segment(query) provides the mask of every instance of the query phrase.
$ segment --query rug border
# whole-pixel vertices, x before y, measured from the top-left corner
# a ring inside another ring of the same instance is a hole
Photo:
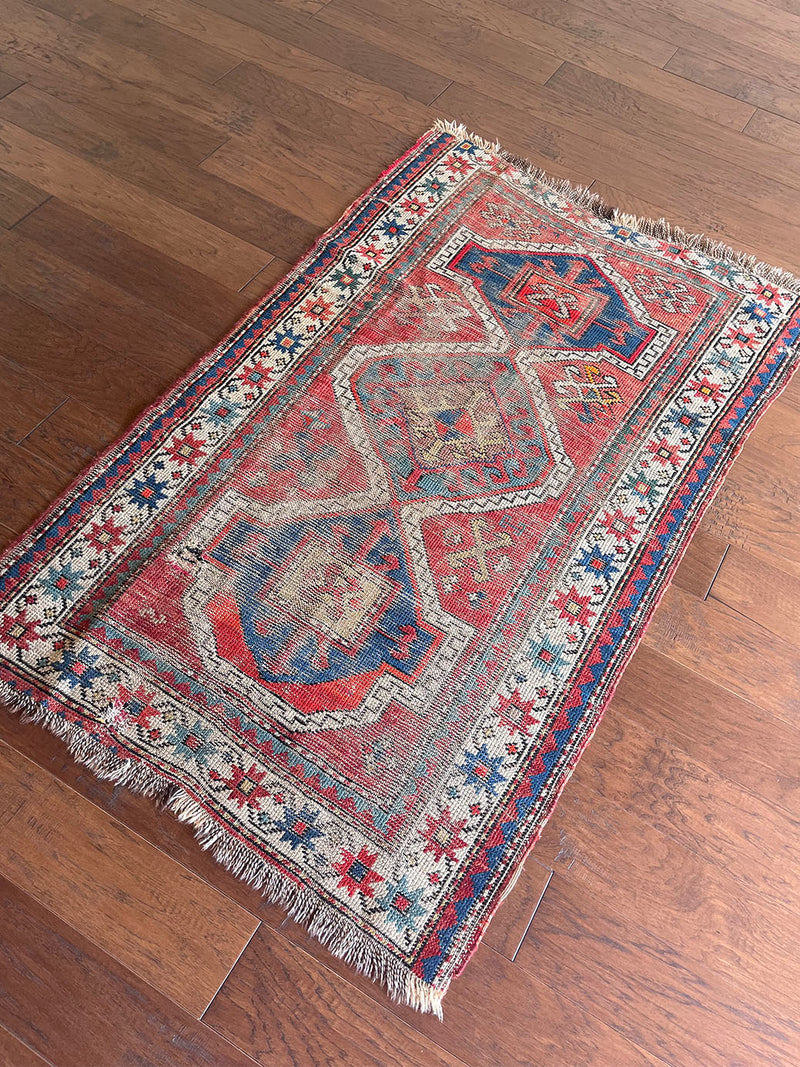
[[[122,763],[102,743],[89,736],[76,734],[70,724],[48,709],[47,700],[38,701],[0,679],[0,696],[8,706],[22,713],[22,720],[44,726],[63,740],[74,758],[99,776],[154,799],[193,828],[198,841],[223,866],[256,889],[268,900],[282,906],[335,956],[384,987],[392,999],[442,1018],[442,1001],[451,981],[435,989],[366,935],[354,924],[294,879],[257,855],[212,816],[186,787],[176,785],[158,771],[131,760]],[[61,492],[55,501],[0,554],[0,565],[5,564],[27,538],[56,512],[62,501],[138,431],[163,404],[228,347],[241,329],[293,282],[347,220],[370,199],[376,189],[418,151],[430,136],[443,134],[470,141],[594,215],[745,271],[800,295],[800,279],[782,268],[765,264],[752,255],[658,219],[636,216],[608,205],[592,190],[552,177],[529,162],[507,152],[498,144],[471,133],[460,123],[439,119],[402,154],[349,206],[336,223],[321,234],[301,259],[240,318],[219,343],[194,362]],[[513,888],[579,760],[613,698],[614,691],[674,576],[706,511],[720,490],[727,472],[764,411],[782,394],[800,360],[798,351],[776,387],[742,431],[741,437],[724,461],[700,505],[662,581],[599,706],[593,710],[593,722],[550,801],[534,835],[511,868],[465,950],[454,975],[460,974],[478,945],[496,911]]]

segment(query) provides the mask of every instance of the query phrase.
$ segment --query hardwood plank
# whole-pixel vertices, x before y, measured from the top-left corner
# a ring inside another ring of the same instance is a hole
[[[28,239],[16,230],[0,233],[0,283],[26,300],[59,317],[61,321],[77,330],[89,332],[98,341],[119,353],[127,354],[152,367],[157,373],[153,380],[157,382],[167,367],[179,371],[208,345],[208,337],[177,318],[158,309],[117,286],[70,263],[38,243]],[[28,353],[18,352],[16,359],[26,363]],[[58,375],[60,368],[54,367],[51,372]]]
[[[795,20],[782,16],[777,20],[771,19],[768,7],[757,13],[751,11],[745,16],[726,2],[707,2],[703,0],[676,0],[670,6],[670,14],[675,21],[679,20],[697,40],[699,29],[702,40],[709,33],[722,37],[730,51],[743,54],[747,62],[747,52],[756,43],[758,51],[773,56],[773,63],[784,59],[791,65],[797,64],[797,49],[800,44],[800,28]],[[644,0],[642,8],[660,12],[664,9],[655,0]]]
[[[280,283],[293,267],[291,263],[275,258],[257,274],[240,290],[241,294],[247,298],[251,306],[258,302],[279,283]]]
[[[768,989],[757,999],[747,996],[737,982],[712,967],[676,966],[680,949],[667,938],[634,921],[607,899],[556,874],[516,959],[521,967],[545,976],[549,984],[566,995],[572,995],[602,1021],[674,1067],[729,1067],[734,1063],[746,1063],[751,1067],[792,1067],[800,1050],[800,1029],[795,1018],[772,1005]]]
[[[779,32],[783,31],[788,23],[796,28],[800,17],[800,7],[798,7],[797,0],[769,0],[765,3],[761,0],[730,0],[730,4],[726,1],[725,6],[734,11],[752,18],[769,20],[771,27]],[[791,16],[787,20],[786,15]]]
[[[28,370],[51,386],[61,386],[62,395],[71,395],[102,411],[105,416],[130,422],[146,403],[154,398],[174,380],[176,372],[170,367],[169,352],[164,352],[166,367],[148,367],[125,355],[122,343],[119,351],[105,346],[89,334],[58,321],[51,315],[21,297],[0,287],[0,313],[3,317],[3,329],[0,333],[0,353],[9,362]],[[57,292],[55,283],[48,288],[31,285],[23,276],[18,287],[24,295],[47,304],[47,299]],[[3,276],[2,263],[2,245],[0,241],[0,285],[3,277],[12,282],[9,266]],[[191,357],[187,351],[182,356],[187,364]],[[30,344],[30,337],[36,337],[36,344]],[[63,281],[63,272],[56,277]]]
[[[291,10],[308,14],[314,14],[324,6],[325,0],[275,0],[280,6]]]
[[[9,228],[15,225],[48,199],[48,194],[25,181],[0,169],[0,226]]]
[[[401,93],[378,86],[375,82],[352,73],[343,79],[341,67],[264,37],[260,42],[259,65],[273,75],[290,95],[310,103],[318,97],[328,103],[340,103],[344,113],[362,112],[368,122],[375,116],[398,129],[409,128],[415,132],[427,123],[419,116],[425,114],[424,106]],[[7,0],[19,21],[27,15],[30,28],[29,40],[64,39],[80,41],[82,59],[88,53],[101,69],[108,69],[109,61],[116,57],[142,76],[142,85],[179,101],[182,108],[188,105],[199,112],[201,119],[214,102],[225,106],[225,88],[211,87],[193,78],[168,69],[163,64],[127,47],[80,28],[66,20],[35,8],[21,0]]]
[[[779,10],[775,9],[781,6],[772,2],[766,3],[759,0],[702,0],[702,7],[707,17],[716,14],[717,24],[725,28],[730,20],[742,30],[744,40],[749,35],[765,30],[784,39],[800,43],[800,10],[795,3],[793,13],[788,5]],[[685,3],[681,7],[685,15],[688,9]]]
[[[369,33],[387,47],[418,51],[420,47],[425,49],[426,61],[445,71],[460,84],[491,96],[502,102],[528,99],[533,90],[527,88],[525,82],[543,82],[558,69],[562,57],[573,59],[597,73],[612,77],[632,88],[642,89],[669,104],[740,129],[752,112],[736,104],[731,110],[731,100],[722,94],[701,98],[692,95],[680,78],[664,73],[652,64],[602,48],[562,49],[558,57],[549,56],[539,49],[552,46],[552,38],[544,32],[532,43],[495,32],[493,23],[477,24],[436,9],[418,0],[408,0],[399,6],[386,0],[333,0],[320,13],[319,18]],[[550,94],[547,101],[552,105],[555,94]]]
[[[108,39],[145,54],[203,81],[213,82],[233,67],[237,61],[236,57],[226,52],[220,47],[207,42],[201,44],[192,38],[154,20],[138,16],[133,12],[108,0],[34,0],[35,5]]]
[[[343,146],[330,143],[320,136],[309,137],[308,132],[298,130],[275,116],[259,113],[241,135],[233,134],[222,147],[253,160],[253,167],[267,166],[281,184],[288,187],[294,174],[304,175],[340,189],[357,188],[359,194],[372,183],[380,172],[378,160],[367,152],[356,155],[349,153]],[[275,192],[276,197],[281,193],[278,188]]]
[[[406,1067],[409,1063],[454,1065],[460,1061],[473,1067],[500,1062],[506,1067],[563,1067],[564,1063],[579,1063],[584,1067],[635,1067],[655,1061],[578,1007],[571,998],[561,998],[492,949],[480,945],[466,973],[454,982],[448,994],[443,1023],[388,1001],[377,986],[334,958],[294,923],[278,932],[260,928],[203,1019],[262,1063],[302,1067],[333,1062],[348,1067],[377,1062],[383,1067]],[[303,1013],[296,1012],[297,990],[302,990]],[[535,1034],[530,1030],[529,1019],[537,1019]],[[484,1025],[489,1010],[493,1025]]]
[[[397,88],[384,85],[373,64],[368,64],[366,74],[355,72],[355,55],[343,56],[340,47],[342,35],[315,21],[300,23],[299,32],[287,32],[284,18],[275,19],[280,12],[274,8],[264,12],[260,3],[251,9],[257,12],[259,22],[266,15],[265,26],[281,40],[259,34],[248,28],[239,29],[237,36],[241,58],[246,62],[254,62],[265,71],[291,84],[305,92],[309,90],[332,102],[343,104],[350,110],[412,134],[427,124],[426,102],[436,97],[447,85],[447,80],[438,79],[434,87],[426,87],[422,94],[408,91],[408,83]],[[382,58],[389,72],[405,62],[390,55],[374,57],[378,66]],[[325,42],[327,37],[334,55],[346,61],[340,65],[329,60]],[[418,80],[421,73],[418,68],[404,72],[404,79]],[[359,44],[361,53],[371,50],[363,41]],[[301,44],[301,48],[292,47],[291,39]],[[217,30],[229,37],[230,29]],[[342,65],[351,69],[343,71]]]
[[[800,149],[800,121],[794,121],[761,109],[758,109],[743,131],[749,136],[757,140],[769,143],[784,151],[796,154]]]
[[[800,735],[794,727],[709,679],[703,671],[696,672],[644,644],[638,648],[617,686],[608,713],[612,724],[619,717],[632,720],[640,727],[678,747],[691,757],[762,799],[782,807],[796,817],[800,816]],[[698,729],[698,715],[701,710],[707,728]]]
[[[688,80],[770,112],[774,112],[791,120],[800,121],[800,92],[777,84],[770,77],[758,77],[752,71],[742,70],[713,59],[689,49],[680,48],[663,68]],[[701,42],[695,42],[695,48],[702,47]]]
[[[580,10],[578,5],[537,0],[529,6],[532,14],[526,13],[525,3],[515,5],[515,10],[511,10],[511,5],[490,0],[435,0],[434,6],[491,27],[511,38],[527,40],[553,51],[563,59],[572,59],[586,51],[608,50],[614,53],[633,56],[659,66],[663,65],[673,53],[674,47],[646,30],[632,30],[625,21],[616,21],[611,17],[599,19]]]
[[[0,69],[0,98],[13,91],[20,85],[22,84],[22,81],[5,72]]]
[[[591,186],[607,204],[644,218],[664,218],[692,233],[704,233],[735,248],[740,248],[756,255],[765,262],[773,262],[790,270],[800,270],[800,228],[746,206],[734,197],[708,194],[701,190],[693,190],[690,198],[683,187],[640,179],[626,174],[621,167],[612,184],[599,180]]]
[[[790,407],[796,411],[800,411],[800,379],[795,375],[785,386],[780,395],[780,402]]]
[[[740,132],[753,113],[753,105],[699,83],[689,83],[671,71],[669,63],[663,68],[629,57],[622,60],[591,52],[580,60],[579,66],[634,91],[641,92],[672,108],[678,114],[686,112]]]
[[[460,1061],[398,1020],[391,1011],[343,981],[279,933],[262,927],[255,935],[203,1018],[206,1023],[262,1064],[304,1067],[333,1062],[346,1067],[377,1063],[384,1067],[405,1067],[409,1063],[424,1063],[433,1067],[458,1067]],[[297,1012],[298,999],[303,1000],[303,1012]]]
[[[587,786],[570,783],[536,845],[540,860],[551,865],[557,875],[584,886],[599,899],[613,900],[615,908],[632,921],[653,930],[674,945],[676,966],[683,969],[699,968],[717,971],[753,999],[769,989],[775,1011],[795,1012],[796,990],[800,984],[800,962],[787,952],[787,932],[795,924],[794,912],[764,900],[734,876],[707,861],[679,841],[651,826],[647,813],[632,810],[602,799]],[[781,973],[784,981],[776,987],[774,974]]]
[[[284,160],[265,155],[253,156],[240,141],[232,139],[201,163],[202,169],[274,203],[295,215],[321,228],[330,226],[363,191],[364,183],[357,175],[345,183],[332,184],[320,178],[301,164],[287,167]]]
[[[8,445],[16,444],[65,401],[67,396],[66,390],[51,386],[40,378],[6,359],[0,357],[0,373],[4,387],[0,395],[0,438]]]
[[[606,150],[580,133],[565,128],[561,114],[556,113],[545,119],[534,113],[506,105],[502,105],[483,94],[454,83],[440,97],[437,105],[443,114],[456,114],[468,130],[490,140],[499,139],[507,151],[546,169],[551,176],[568,178],[572,183],[588,186],[595,180]],[[538,97],[526,97],[526,103],[538,102]]]
[[[643,91],[623,86],[612,78],[604,77],[575,64],[564,63],[548,82],[547,87],[569,102],[573,109],[586,111],[596,116],[603,112],[603,124],[649,140],[666,136],[689,151],[696,150],[707,154],[720,162],[735,164],[742,169],[795,187],[800,179],[800,170],[792,157],[765,144],[754,149],[749,139],[739,131],[727,129],[708,119],[693,118]],[[677,154],[682,157],[685,152],[681,148]]]
[[[200,845],[192,828],[167,811],[157,807],[152,799],[135,793],[96,776],[72,757],[62,740],[36,723],[25,723],[18,714],[9,714],[4,711],[0,716],[0,737],[5,744],[36,764],[159,850],[206,882],[262,922],[278,928],[287,916],[280,906],[266,902],[260,892],[248,885],[216,861],[211,854]]]
[[[712,599],[731,608],[775,635],[795,644],[800,640],[800,577],[734,546],[728,553],[711,588]]]
[[[703,518],[701,529],[769,561],[774,560],[782,567],[800,572],[800,530],[796,524],[797,498],[794,486],[777,483],[753,457],[753,451],[744,454],[728,476]]]
[[[5,965],[2,982],[5,995],[0,998],[0,1023],[18,1039],[59,1067],[198,1067],[252,1067],[252,1060],[202,1023],[164,997],[91,942],[0,876],[0,941]]]
[[[267,245],[300,254],[318,233],[318,228],[212,174],[205,174],[145,147],[83,111],[61,103],[35,89],[25,87],[0,104],[0,115],[49,144],[67,150],[71,162],[75,155],[96,168],[95,180],[98,185],[97,171],[120,180],[126,189],[136,187],[136,197],[152,203],[153,224],[144,228],[136,224],[125,232],[191,267],[192,261],[188,251],[177,258],[163,242],[153,241],[150,232],[160,217],[162,201],[169,201],[168,215],[177,210],[179,223],[187,222],[189,248],[193,243],[192,235],[196,227],[201,241],[212,238],[218,245],[208,266],[203,272],[222,285],[237,288],[246,281],[245,271],[257,269],[268,261]],[[113,213],[97,212],[78,200],[72,205],[121,230],[125,225],[114,220]],[[62,188],[59,195],[65,200],[71,199]]]
[[[173,204],[146,195],[132,182],[115,176],[100,167],[87,162],[5,119],[0,119],[0,160],[5,169],[95,217],[189,266],[200,266],[203,272],[222,284],[238,289],[265,262],[264,250]],[[0,103],[5,108],[16,96],[12,94]]]
[[[76,58],[67,48],[62,55],[57,48],[49,48],[38,41],[34,34],[33,41],[3,38],[0,65],[19,76],[19,84],[27,83],[65,103],[89,109],[113,127],[120,126],[131,136],[152,148],[187,163],[198,163],[228,138],[210,119],[206,122],[188,116],[130,83],[122,83]]]
[[[0,1025],[0,1067],[52,1067],[52,1065],[34,1052]]]
[[[559,171],[566,170],[571,181],[586,184],[585,169],[590,159],[593,172],[588,180],[599,179],[621,187],[634,182],[641,188],[669,189],[685,198],[687,174],[697,171],[703,173],[705,186],[709,194],[736,197],[747,210],[754,208],[781,220],[794,216],[796,192],[788,185],[768,177],[750,173],[710,154],[702,148],[683,145],[677,157],[673,146],[653,131],[650,136],[640,136],[640,132],[616,130],[607,125],[607,121],[587,111],[590,105],[573,105],[554,93],[546,96],[547,86],[523,101],[527,110],[501,105],[487,97],[455,84],[443,92],[438,103],[448,113],[459,114],[469,128],[498,135],[517,155],[519,143],[523,155],[532,154],[537,163],[544,143],[557,161]],[[521,141],[520,130],[525,130],[525,139]]]
[[[408,146],[408,137],[370,118],[275,77],[270,80],[271,95],[257,94],[249,101],[215,85],[211,86],[182,74],[164,69],[160,64],[146,57],[18,0],[9,0],[14,14],[14,33],[4,35],[0,24],[0,46],[11,54],[3,59],[5,69],[30,81],[30,60],[57,65],[57,78],[50,77],[43,87],[53,94],[63,94],[64,74],[68,75],[70,94],[76,91],[73,54],[79,54],[83,65],[79,71],[81,82],[88,80],[92,91],[91,100],[116,115],[122,110],[126,123],[133,108],[139,110],[150,134],[160,121],[168,130],[175,112],[182,118],[214,128],[220,135],[211,150],[232,134],[254,136],[268,145],[276,128],[275,115],[280,116],[279,127],[288,125],[318,140],[327,155],[332,150],[357,162],[365,157],[378,172]],[[328,79],[335,92],[341,93],[341,76],[331,74]],[[115,73],[121,68],[127,73],[125,83],[120,92]],[[40,69],[36,70],[37,85],[44,77]]]
[[[725,556],[728,546],[724,541],[698,529],[693,535],[673,578],[673,584],[702,599],[706,598]]]
[[[339,82],[325,94],[311,90],[277,76],[265,67],[262,61],[257,64],[245,60],[221,79],[218,86],[253,106],[263,108],[263,102],[269,98],[272,108],[278,108],[283,116],[293,123],[314,133],[338,123],[342,124],[342,138],[356,124],[355,132],[348,140],[354,151],[362,153],[373,144],[378,148],[391,146],[397,156],[408,147],[409,139],[419,135],[431,122],[430,112],[421,104],[409,101],[399,95],[379,94],[368,84],[362,93],[355,92],[351,102],[347,86]],[[374,132],[374,138],[365,144],[359,139],[366,128]]]
[[[0,549],[4,550],[14,540],[16,535],[14,533],[9,527],[4,524],[0,523]]]
[[[703,519],[703,530],[767,559],[775,558],[782,567],[800,571],[800,479],[798,475],[797,458],[800,447],[800,409],[779,399],[770,406],[753,432]]]
[[[205,338],[209,348],[247,311],[247,301],[232,290],[215,282],[206,275],[163,254],[56,198],[52,199],[16,226],[17,232],[84,270],[115,285],[150,305],[190,326]]]
[[[800,66],[797,62],[795,44],[784,36],[762,32],[756,27],[725,22],[715,10],[695,0],[688,4],[671,4],[668,9],[657,0],[645,0],[637,5],[624,0],[570,0],[599,18],[621,19],[628,26],[671,44],[673,48],[701,49],[703,54],[778,83],[795,87],[800,73]]]
[[[489,28],[454,17],[429,5],[409,0],[400,5],[387,0],[332,0],[317,14],[317,20],[361,34],[382,47],[405,57],[416,56],[428,66],[434,67],[449,78],[479,91],[496,90],[502,100],[507,92],[524,90],[527,83],[543,84],[562,62],[560,58],[534,45],[504,37]]]
[[[422,103],[429,103],[448,85],[448,79],[436,72],[375,45],[358,32],[348,32],[313,19],[309,19],[268,0],[239,0],[234,8],[222,0],[205,0],[201,5],[189,4],[181,0],[116,0],[128,7],[201,40],[216,40],[238,58],[270,64],[280,41],[283,53],[307,62],[307,58],[297,56],[297,51],[324,61],[326,70],[330,63],[350,74],[393,90]],[[303,76],[302,83],[311,86],[311,80]]]
[[[771,634],[758,624],[726,610],[714,600],[702,601],[673,585],[665,594],[644,638],[647,645],[721,684],[732,692],[774,713],[792,725],[800,725],[798,714],[800,695],[800,659],[797,654],[798,645]]]
[[[51,501],[68,486],[69,479],[64,473],[54,468],[48,463],[28,453],[20,447],[0,444],[0,522],[18,534],[23,532],[46,508]]]
[[[514,960],[528,928],[533,919],[547,889],[553,872],[551,868],[542,864],[531,855],[529,855],[518,879],[507,899],[503,901],[481,941],[510,960]]]
[[[127,426],[122,420],[113,420],[94,411],[73,398],[69,398],[38,424],[20,443],[22,448],[76,478],[97,454],[114,441]]]
[[[800,848],[797,844],[798,819],[716,773],[712,760],[706,765],[688,756],[681,746],[654,736],[635,719],[611,712],[569,782],[573,791],[592,792],[601,810],[610,805],[634,812],[653,828],[730,875],[743,891],[746,887],[762,901],[800,914]]]
[[[202,1014],[259,923],[255,919],[217,891],[26,758],[0,742],[0,776],[3,782],[0,848],[4,876],[109,953],[136,974],[193,1014]]]

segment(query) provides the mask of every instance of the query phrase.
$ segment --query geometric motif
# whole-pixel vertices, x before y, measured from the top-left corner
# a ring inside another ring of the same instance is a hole
[[[555,461],[542,417],[543,404],[539,404],[510,355],[468,354],[455,358],[414,356],[374,359],[362,365],[351,381],[368,432],[392,479],[393,488],[399,498],[406,500],[440,497],[457,498],[483,496],[490,493],[541,486],[554,471]]]
[[[210,598],[205,608],[213,629],[217,653],[282,697],[288,727],[301,730],[344,725],[352,708],[384,671],[411,683],[419,674],[442,633],[421,619],[416,603],[414,583],[393,513],[389,512],[335,515],[265,527],[244,515],[237,515],[210,546],[206,557],[233,579]],[[347,680],[346,698],[341,683]]]
[[[424,135],[340,220],[287,278],[113,445],[9,551],[0,566],[0,694],[54,728],[99,773],[159,797],[193,825],[218,858],[310,923],[335,953],[353,959],[407,1004],[437,1012],[554,806],[717,483],[760,413],[786,383],[800,351],[800,282],[709,246],[641,232],[578,191],[569,193],[462,130],[442,125]]]
[[[553,382],[553,389],[557,398],[556,402],[558,406],[575,410],[580,421],[589,424],[593,423],[607,408],[623,403],[616,377],[611,374],[605,374],[595,365],[587,363],[582,366],[564,365],[564,377]]]
[[[653,337],[655,331],[637,320],[626,302],[625,297],[594,261],[588,257],[561,253],[534,254],[527,252],[490,250],[472,241],[451,261],[450,268],[470,279],[489,307],[527,346],[610,352],[626,363],[632,363]]]

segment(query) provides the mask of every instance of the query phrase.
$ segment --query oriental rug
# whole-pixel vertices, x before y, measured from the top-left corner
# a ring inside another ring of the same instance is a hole
[[[400,1001],[440,1014],[442,996],[471,953],[551,811],[724,470],[766,405],[786,382],[800,350],[800,284],[788,275],[707,241],[611,211],[586,191],[553,181],[458,127],[441,122],[390,168],[272,293],[94,464],[5,556],[0,575],[0,673],[4,698],[54,729],[95,772],[159,797],[235,872],[283,904],[334,952],[382,982]]]

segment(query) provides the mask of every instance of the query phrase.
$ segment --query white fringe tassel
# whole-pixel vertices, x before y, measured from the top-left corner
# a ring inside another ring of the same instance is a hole
[[[362,974],[381,985],[392,999],[423,1013],[431,1013],[442,1019],[442,1000],[448,986],[433,989],[353,923],[312,892],[294,881],[229,834],[191,795],[153,769],[134,759],[121,760],[104,746],[55,714],[28,694],[22,693],[0,681],[0,699],[21,714],[22,721],[45,726],[65,743],[75,759],[86,766],[97,776],[155,799],[179,819],[191,825],[201,846],[209,851],[220,864],[261,893],[264,898],[285,908],[292,919],[301,924],[333,954]]]
[[[522,173],[600,218],[684,248],[692,250],[800,295],[800,279],[787,270],[762,262],[755,256],[735,249],[723,242],[717,241],[703,234],[692,233],[661,218],[653,219],[634,215],[605,203],[600,195],[583,186],[575,185],[565,179],[556,179],[526,160],[506,152],[498,142],[491,142],[470,132],[463,124],[439,118],[432,128],[431,133],[448,133],[459,139],[469,140],[485,151],[493,154]]]

